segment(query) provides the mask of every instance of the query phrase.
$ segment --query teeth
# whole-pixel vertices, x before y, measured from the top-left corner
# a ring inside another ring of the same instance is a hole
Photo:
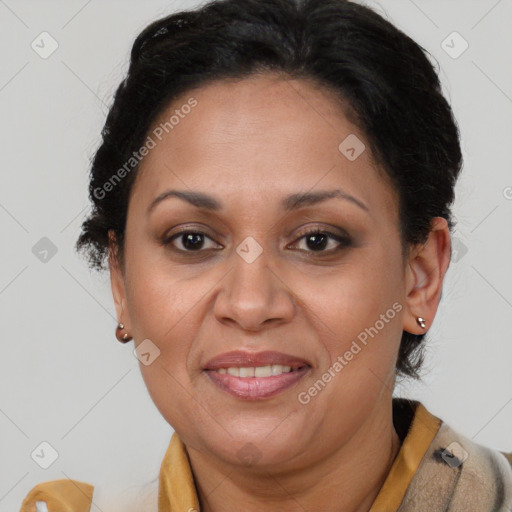
[[[291,371],[291,367],[289,366],[276,365],[272,365],[272,375],[278,375],[282,373],[289,372]]]
[[[237,367],[221,368],[216,371],[219,373],[224,374],[228,374],[233,376],[245,378],[254,377],[268,377],[272,376],[279,375],[293,371],[290,366],[278,365],[266,365],[268,366],[254,367]]]
[[[255,368],[253,367],[243,367],[239,368],[239,376],[242,377],[254,377],[255,373]]]
[[[272,375],[271,370],[272,372],[272,367],[269,365],[261,367],[256,367],[254,373],[255,377],[268,377]]]

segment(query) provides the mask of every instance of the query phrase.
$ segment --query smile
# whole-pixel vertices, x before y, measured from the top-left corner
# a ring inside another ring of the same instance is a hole
[[[243,378],[262,377],[267,377],[279,375],[293,371],[297,371],[297,367],[292,369],[290,366],[275,364],[271,365],[254,367],[238,367],[220,368],[216,371],[221,374],[228,374],[234,376]]]
[[[216,356],[207,363],[203,371],[212,383],[220,390],[242,399],[254,400],[270,398],[288,389],[304,378],[311,369],[311,365],[304,359],[294,356],[274,351],[249,352],[243,351],[233,351]]]
[[[272,397],[284,391],[292,386],[302,379],[310,370],[310,366],[305,366],[300,368],[283,372],[279,374],[262,377],[254,376],[245,377],[233,375],[228,372],[224,373],[215,370],[205,371],[211,382],[224,391],[239,398],[253,400],[268,398]],[[233,373],[241,371],[244,373],[255,373],[256,368],[229,368]],[[266,371],[266,367],[261,367]]]

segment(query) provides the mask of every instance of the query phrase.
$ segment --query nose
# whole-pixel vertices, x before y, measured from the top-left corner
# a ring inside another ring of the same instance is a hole
[[[215,298],[214,313],[219,322],[237,324],[241,329],[249,331],[258,331],[267,327],[272,323],[278,325],[291,321],[295,313],[296,306],[290,284],[285,282],[271,263],[264,250],[254,261],[248,262],[235,251],[233,253],[231,270],[221,282],[222,288]]]

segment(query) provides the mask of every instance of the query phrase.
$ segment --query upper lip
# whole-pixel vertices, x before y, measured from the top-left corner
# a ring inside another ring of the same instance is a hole
[[[254,367],[272,365],[278,365],[289,366],[293,368],[297,368],[310,365],[306,360],[292,355],[274,351],[248,352],[239,350],[223,353],[209,360],[205,366],[204,370],[216,370],[220,368],[239,367]]]

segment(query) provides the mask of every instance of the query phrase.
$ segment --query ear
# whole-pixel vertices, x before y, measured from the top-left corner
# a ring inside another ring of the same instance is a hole
[[[111,287],[116,310],[117,317],[119,323],[123,323],[128,330],[130,330],[130,321],[126,304],[126,298],[124,274],[118,253],[119,249],[117,241],[113,230],[109,230],[108,234],[109,238],[109,254],[108,259],[110,274]]]
[[[432,325],[440,300],[444,277],[450,262],[451,252],[450,232],[446,219],[436,216],[432,221],[428,241],[414,248],[411,252],[406,270],[406,314],[404,315],[403,330],[415,334],[424,334]],[[425,330],[417,324],[417,317],[425,318],[426,326]]]

